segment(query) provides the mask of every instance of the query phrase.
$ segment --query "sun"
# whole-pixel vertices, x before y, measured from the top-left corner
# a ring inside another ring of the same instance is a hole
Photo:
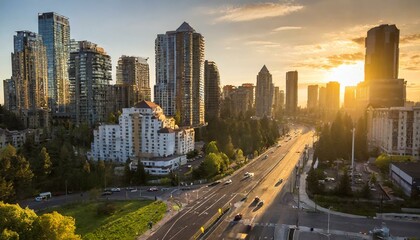
[[[331,69],[326,75],[326,79],[328,82],[331,81],[336,81],[340,83],[341,88],[343,88],[347,86],[355,86],[364,79],[364,62],[362,61],[358,61],[354,64],[343,64],[337,67]]]

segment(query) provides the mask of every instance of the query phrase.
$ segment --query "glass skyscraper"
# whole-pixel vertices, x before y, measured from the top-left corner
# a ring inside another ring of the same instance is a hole
[[[5,82],[5,90],[7,90],[5,97],[10,98],[5,101],[7,109],[17,112],[26,126],[32,128],[47,127],[47,112],[48,106],[47,97],[48,93],[47,82],[47,73],[46,50],[41,37],[35,33],[27,31],[18,31],[14,38],[14,51],[12,54],[12,79]]]
[[[204,39],[202,35],[196,32],[188,23],[184,22],[176,31],[169,31],[164,34],[159,34],[155,42],[156,66],[156,84],[154,89],[155,97],[154,101],[163,108],[166,114],[170,116],[175,116],[177,123],[183,126],[199,126],[204,124],[204,79],[203,75],[204,69]]]
[[[52,113],[64,113],[68,111],[69,97],[69,89],[68,66],[69,55],[70,33],[70,27],[68,18],[53,12],[49,12],[47,13],[42,13],[38,14],[38,32],[42,37],[44,44],[46,48],[48,68],[48,90],[49,106]]]
[[[87,123],[91,126],[99,122],[104,122],[107,118],[107,106],[108,102],[107,95],[109,84],[112,79],[111,72],[112,67],[111,63],[111,59],[102,48],[93,43],[86,41],[80,41],[77,46],[73,46],[79,50],[72,51],[70,55],[69,68],[69,74],[71,93],[71,107],[72,118],[75,124]]]

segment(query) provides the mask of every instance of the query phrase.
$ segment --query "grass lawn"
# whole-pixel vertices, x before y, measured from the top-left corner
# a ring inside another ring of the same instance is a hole
[[[163,218],[166,211],[166,204],[160,201],[108,201],[115,206],[115,212],[111,215],[97,215],[97,207],[105,202],[98,202],[75,204],[65,206],[58,208],[52,209],[64,215],[71,216],[76,219],[76,233],[82,235],[82,239],[133,239],[145,232],[148,228],[148,224],[150,221],[154,224]]]

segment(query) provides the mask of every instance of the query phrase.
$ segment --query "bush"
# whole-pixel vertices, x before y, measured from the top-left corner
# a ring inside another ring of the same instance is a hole
[[[116,209],[116,207],[113,203],[107,202],[105,203],[99,204],[97,210],[97,215],[108,216],[109,216],[115,213]]]

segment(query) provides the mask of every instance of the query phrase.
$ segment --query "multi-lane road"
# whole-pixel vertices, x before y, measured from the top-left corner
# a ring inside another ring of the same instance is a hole
[[[240,222],[248,222],[257,221],[260,214],[271,205],[273,200],[285,185],[285,183],[289,177],[294,176],[295,167],[306,144],[312,142],[312,132],[301,133],[301,128],[298,133],[280,142],[281,147],[273,147],[256,159],[230,177],[233,183],[227,184],[222,183],[215,186],[202,188],[198,193],[199,198],[195,200],[193,194],[190,200],[194,200],[175,216],[158,229],[149,239],[157,239],[161,240],[168,239],[190,239],[203,226],[222,209],[227,205],[231,206],[230,211],[223,217],[228,220],[223,222],[208,234],[217,236],[213,239],[219,239],[224,232],[219,233],[220,229],[224,229],[226,224],[230,224],[230,222],[237,213],[243,213],[243,220]],[[256,195],[265,201],[263,207],[257,207],[250,204]],[[244,172],[250,172],[254,173],[254,177],[244,177]],[[279,179],[283,179],[284,183],[280,184],[276,184]],[[245,201],[242,200],[247,197]]]

